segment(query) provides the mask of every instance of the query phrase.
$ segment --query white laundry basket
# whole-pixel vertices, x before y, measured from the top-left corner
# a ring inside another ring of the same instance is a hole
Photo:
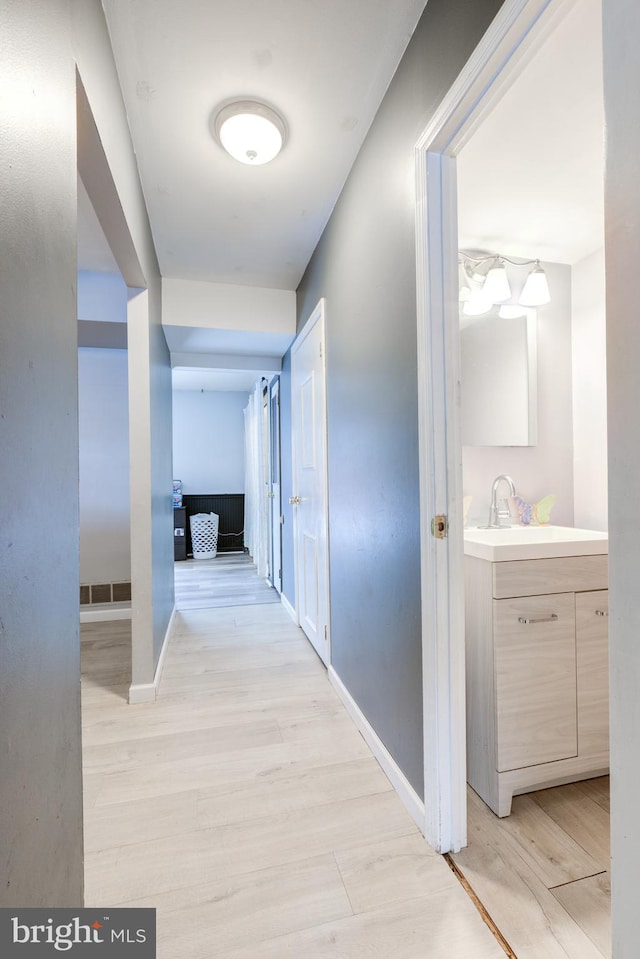
[[[190,520],[191,537],[193,558],[199,560],[215,558],[217,551],[217,545],[219,525],[219,515],[212,513],[200,513],[191,515]]]

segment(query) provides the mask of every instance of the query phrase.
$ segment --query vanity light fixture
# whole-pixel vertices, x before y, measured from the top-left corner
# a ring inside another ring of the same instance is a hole
[[[286,142],[287,130],[284,120],[275,110],[266,104],[255,100],[240,99],[225,104],[212,115],[210,126],[215,139],[231,156],[243,163],[254,166],[268,163],[276,157]]]
[[[503,318],[515,318],[526,315],[527,308],[542,306],[551,301],[546,275],[538,260],[517,261],[500,254],[490,253],[472,253],[460,250],[459,258],[462,274],[461,300],[463,313],[468,316],[478,316],[488,312],[495,307],[500,306],[499,315]],[[516,295],[512,291],[512,284],[509,278],[509,273],[514,274],[519,267],[532,267],[524,283],[520,296],[516,299],[518,289],[523,282],[516,283]]]

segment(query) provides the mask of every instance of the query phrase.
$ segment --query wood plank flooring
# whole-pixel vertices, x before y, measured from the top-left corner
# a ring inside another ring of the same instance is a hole
[[[86,903],[93,906],[144,905],[157,908],[158,959],[368,959],[375,957],[401,959],[505,959],[502,950],[446,862],[427,845],[336,696],[313,649],[279,604],[183,610],[177,614],[157,703],[129,706],[121,694],[128,681],[129,623],[91,624],[83,627],[83,702],[85,793]]]
[[[611,955],[609,811],[608,776],[514,797],[512,816],[499,820],[472,790],[468,790],[469,812],[469,845],[452,858],[519,959],[608,959]]]
[[[83,744],[85,797],[86,904],[96,906],[144,904],[158,909],[158,959],[282,959],[355,959],[373,957],[400,959],[501,959],[505,955],[451,869],[427,846],[336,696],[313,649],[279,603],[260,603],[255,570],[244,556],[228,579],[244,575],[247,605],[228,605],[242,590],[209,589],[211,567],[185,575],[184,607],[177,613],[157,703],[128,706],[130,621],[86,624],[82,627]],[[610,926],[608,778],[601,778],[514,798],[513,815],[501,821],[469,791],[469,846],[451,858],[519,959],[600,959],[611,956]],[[204,576],[202,602],[223,600],[217,608],[197,608],[197,576]],[[214,568],[224,581],[226,562]]]
[[[176,608],[180,610],[203,608],[213,608],[272,603],[280,603],[280,597],[277,591],[263,578],[258,575],[256,567],[247,553],[218,553],[215,558],[208,560],[199,560],[189,559],[174,563],[176,599]]]

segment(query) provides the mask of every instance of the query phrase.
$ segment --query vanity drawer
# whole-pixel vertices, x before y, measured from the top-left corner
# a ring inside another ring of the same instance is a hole
[[[498,599],[566,592],[578,592],[602,589],[606,589],[608,585],[608,556],[604,554],[499,562],[492,563],[493,579],[493,598]]]

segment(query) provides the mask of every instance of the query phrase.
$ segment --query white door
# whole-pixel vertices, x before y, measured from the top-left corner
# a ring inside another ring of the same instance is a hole
[[[271,544],[272,548],[271,567],[271,581],[276,590],[281,594],[282,584],[281,534],[281,517],[282,519],[280,480],[280,404],[279,379],[275,379],[271,384],[270,393],[270,466],[271,527],[272,531]]]
[[[326,440],[325,372],[324,365],[324,300],[321,300],[292,348],[293,488],[296,559],[296,603],[299,624],[325,664],[329,664],[329,607],[328,571]]]

